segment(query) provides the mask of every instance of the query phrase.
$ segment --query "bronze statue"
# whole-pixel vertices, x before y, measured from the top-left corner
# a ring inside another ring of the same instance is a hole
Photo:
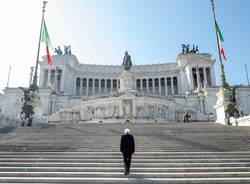
[[[123,59],[123,63],[122,64],[124,71],[130,71],[130,69],[132,65],[131,56],[127,54],[129,53],[127,52],[126,50],[125,55]]]
[[[182,48],[182,54],[186,53],[185,52],[186,45],[185,44],[181,44]]]
[[[24,92],[24,100],[28,102],[29,101],[31,101],[30,94],[31,89],[29,88],[18,87]]]
[[[230,97],[230,101],[235,104],[236,104],[236,100],[237,102],[236,97],[236,91],[237,87],[233,87],[232,90],[232,95]]]
[[[196,53],[199,52],[198,47],[197,45],[193,45],[192,51],[191,49],[190,51],[189,44],[181,44],[182,50],[182,54],[192,53]]]
[[[63,53],[61,50],[60,46],[57,47],[59,48],[55,48],[55,53],[58,55],[62,55]]]
[[[199,52],[198,45],[196,45],[195,53]]]
[[[189,52],[194,53],[196,52],[195,49],[195,45],[193,45],[193,47],[191,51]]]
[[[68,46],[65,45],[64,48],[64,55],[71,55],[71,46],[70,45]]]

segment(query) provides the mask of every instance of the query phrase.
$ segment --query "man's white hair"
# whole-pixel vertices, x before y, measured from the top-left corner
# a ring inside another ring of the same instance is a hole
[[[130,133],[130,129],[126,128],[124,131],[125,134],[129,134]]]

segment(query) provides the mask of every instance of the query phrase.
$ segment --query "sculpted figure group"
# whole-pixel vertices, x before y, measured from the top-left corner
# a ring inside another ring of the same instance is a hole
[[[87,120],[98,119],[115,118],[119,116],[119,106],[110,104],[106,104],[108,105],[91,106],[87,106],[81,113],[81,120],[85,121]]]
[[[62,51],[59,45],[57,49],[56,47],[54,52],[58,55],[72,55],[71,51],[71,47],[69,44],[68,46],[64,45],[64,54]]]
[[[194,44],[192,50],[190,50],[189,45],[190,44],[181,44],[182,48],[182,54],[187,53],[195,53],[199,52],[198,45],[195,46]]]
[[[158,118],[167,119],[171,116],[168,115],[171,113],[171,109],[167,106],[163,105],[159,106],[160,105],[147,104],[143,104],[145,105],[140,105],[136,107],[136,116],[140,118],[147,118],[151,119]]]

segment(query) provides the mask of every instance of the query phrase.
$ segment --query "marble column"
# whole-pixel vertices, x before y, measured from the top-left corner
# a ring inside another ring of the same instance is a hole
[[[207,80],[206,69],[207,68],[203,67],[203,71],[204,79],[204,87],[208,86],[207,85]]]
[[[177,94],[180,94],[181,88],[181,82],[179,76],[175,76],[177,77]]]
[[[140,90],[143,91],[143,79],[140,79]]]
[[[112,93],[113,89],[113,79],[109,79],[111,80],[111,84],[109,85],[111,85],[111,89],[110,89]]]
[[[174,94],[174,89],[173,80],[173,76],[171,76],[171,92],[173,96]]]
[[[149,93],[149,79],[147,77],[146,82],[146,92]]]
[[[48,76],[47,83],[47,87],[51,87],[51,80],[50,82],[51,74],[51,70],[48,69]]]
[[[189,72],[190,74],[189,75],[190,79],[189,90],[195,90],[194,80],[193,76],[194,78],[193,74],[193,70],[192,69],[194,68],[189,68]]]
[[[106,95],[107,91],[107,79],[105,79],[105,85],[104,89],[105,88],[104,92]]]
[[[155,78],[152,78],[152,82],[153,94],[155,94]]]
[[[98,94],[101,94],[101,79],[99,78],[98,90]]]
[[[65,72],[63,68],[62,67],[61,80],[61,91],[64,92],[64,87],[65,83],[64,85],[65,81]]]
[[[210,67],[209,66],[210,72],[211,86],[215,86],[216,84],[215,78],[215,74],[214,67]]]
[[[95,95],[95,78],[93,78],[92,81],[92,95]]]
[[[57,85],[58,80],[57,82],[58,74],[58,68],[57,66],[55,70],[54,83],[54,89],[56,93],[58,92]]]
[[[165,96],[169,95],[168,94],[167,83],[167,78],[165,78]]]
[[[81,97],[83,93],[82,90],[82,81],[83,81],[81,77],[80,79],[80,95]]]
[[[86,78],[86,96],[90,95],[89,94],[89,78]]]
[[[158,78],[158,83],[159,93],[161,96],[161,78]]]
[[[197,91],[200,91],[201,87],[200,89],[200,75],[199,68],[198,65],[196,69],[197,81]]]

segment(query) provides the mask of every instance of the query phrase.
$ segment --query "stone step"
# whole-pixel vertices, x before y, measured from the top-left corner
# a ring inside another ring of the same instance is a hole
[[[128,183],[150,183],[185,184],[189,183],[210,184],[250,183],[250,138],[249,129],[245,128],[220,126],[210,123],[190,123],[188,126],[181,124],[70,124],[65,123],[61,125],[49,125],[38,127],[26,127],[12,131],[6,134],[0,134],[0,183],[90,183],[95,184],[100,183],[117,183],[121,184]],[[136,152],[132,157],[131,174],[128,176],[123,176],[123,170],[122,155],[119,151],[120,135],[126,126],[132,130],[136,143]]]
[[[123,172],[123,168],[119,166],[115,167],[98,167],[94,166],[90,167],[56,167],[50,166],[52,167],[0,167],[0,172],[52,172],[95,172],[99,171],[112,172],[116,171],[117,172]],[[131,172],[160,172],[158,173],[167,172],[234,172],[250,172],[250,167],[202,167],[204,166],[196,167],[156,167],[158,166],[152,167],[137,167],[133,165],[131,169]]]
[[[233,177],[222,178],[224,177],[219,178],[215,177],[209,178],[201,178],[203,177],[195,178],[148,178],[144,178],[122,177],[111,177],[113,178],[105,177],[77,177],[73,178],[67,177],[24,177],[20,178],[14,177],[0,177],[0,182],[3,183],[34,183],[32,184],[38,183],[42,184],[43,183],[49,184],[50,183],[91,183],[96,184],[100,183],[101,184],[108,183],[112,184],[119,183],[123,184],[126,183],[148,183],[157,183],[174,184],[172,183],[179,184],[190,184],[188,183],[197,184],[216,184],[249,184],[250,182],[250,177],[235,177],[231,176]]]
[[[32,162],[28,163],[20,162],[0,162],[0,166],[5,167],[91,167],[95,166],[102,167],[122,167],[123,165],[122,160],[120,160],[120,162],[109,163],[109,162],[105,163],[101,162],[93,162],[83,163],[85,162],[79,163],[73,163],[69,162],[69,163],[60,162],[54,163],[56,162]],[[183,162],[177,163],[157,163],[153,162],[149,163],[142,162],[140,163],[132,161],[133,168],[134,167],[151,167],[149,168],[156,167],[250,167],[250,162],[220,162],[208,163],[204,162],[192,163],[181,163]]]
[[[78,150],[71,151],[63,150],[65,151],[60,150],[54,151],[49,150],[37,151],[0,151],[0,155],[25,155],[48,154],[55,155],[59,154],[84,155],[94,155],[92,154],[101,155],[119,155],[122,153],[118,151],[112,151],[94,150],[96,151],[78,149]],[[250,151],[222,151],[215,151],[217,152],[205,151],[198,152],[196,151],[158,151],[147,151],[143,150],[145,151],[136,151],[135,154],[138,155],[142,155],[140,154],[147,155],[242,155],[240,154],[246,155],[250,154]]]
[[[24,163],[22,162],[28,163],[32,163],[36,162],[37,163],[41,162],[46,163],[46,162],[61,163],[90,163],[94,162],[99,163],[120,163],[122,159],[122,156],[118,159],[109,158],[96,158],[92,159],[86,158],[79,159],[63,158],[50,158],[52,159],[47,158],[43,158],[39,157],[41,158],[0,158],[0,163],[9,162],[7,163],[16,162]],[[156,158],[152,159],[142,159],[136,158],[138,159],[131,159],[136,163],[160,163],[158,164],[167,163],[220,163],[241,162],[250,162],[250,158],[234,158],[236,159],[228,158],[215,158],[203,159],[199,158],[193,159],[172,159],[174,158],[166,159],[160,159]]]
[[[186,178],[190,177],[194,178],[203,177],[203,178],[210,177],[232,177],[230,176],[237,177],[248,177],[250,176],[250,172],[198,172],[148,172],[143,171],[145,172],[132,172],[130,173],[130,177],[148,177],[152,178],[156,177],[167,178]],[[115,171],[117,172],[109,172],[105,171],[105,172],[101,171],[95,172],[28,172],[24,171],[26,172],[0,172],[0,177],[73,177],[123,177],[123,172]]]
[[[47,155],[43,154],[45,155],[2,155],[0,156],[0,160],[3,159],[21,159],[19,160],[26,159],[51,159],[49,160],[56,159],[72,159],[79,160],[88,158],[89,159],[121,159],[122,157],[121,153],[120,155]],[[246,158],[250,159],[250,155],[180,155],[176,156],[160,155],[139,155],[135,154],[137,155],[133,155],[133,159],[246,159]]]

